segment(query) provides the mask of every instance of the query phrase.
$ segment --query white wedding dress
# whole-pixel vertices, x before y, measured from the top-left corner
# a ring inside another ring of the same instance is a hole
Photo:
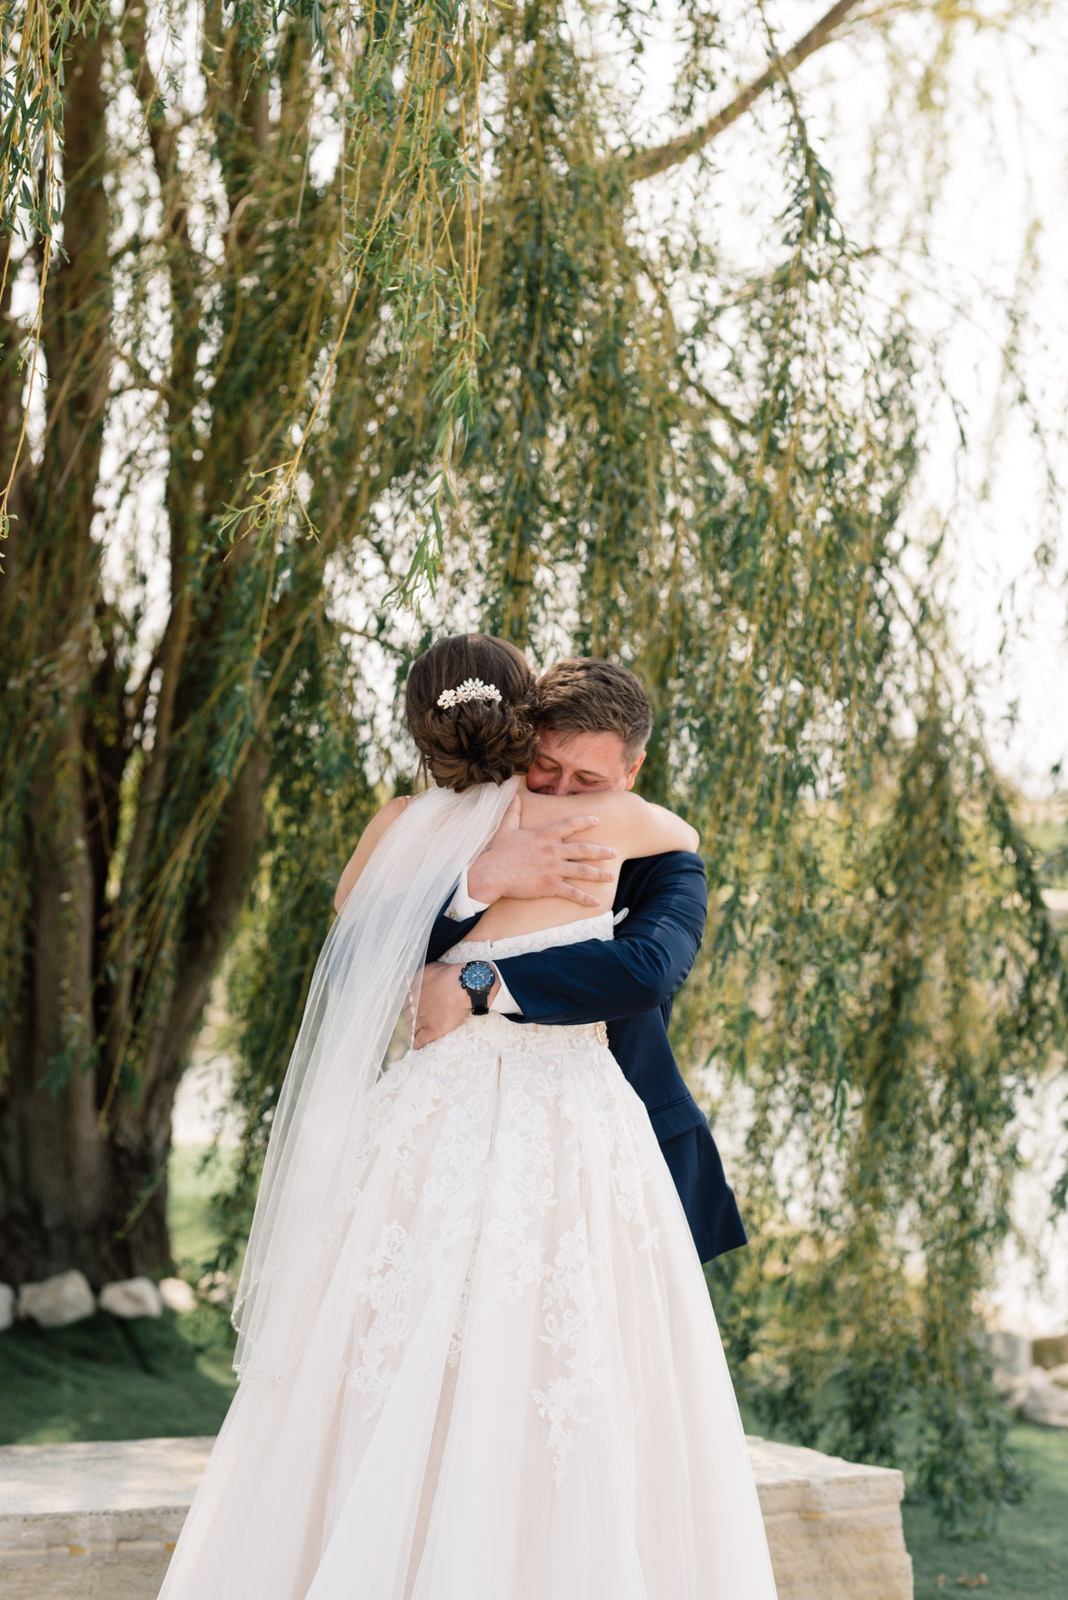
[[[608,1050],[605,1026],[521,1026],[491,1012],[391,1066],[376,1084],[331,1276],[294,1374],[272,1387],[243,1381],[227,1416],[161,1591],[161,1600],[774,1600],[775,1586],[741,1422],[707,1290],[685,1215],[643,1105]],[[457,945],[445,960],[501,957],[613,934],[610,912],[599,918],[512,939]]]

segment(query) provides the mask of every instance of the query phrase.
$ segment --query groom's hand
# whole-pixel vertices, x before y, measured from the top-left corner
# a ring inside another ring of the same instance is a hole
[[[456,964],[434,963],[423,968],[418,984],[418,1002],[414,1016],[409,1017],[412,1045],[421,1048],[452,1031],[471,1015],[471,1000],[459,981],[461,966]],[[500,986],[500,980],[497,976],[486,1002],[491,1003]]]
[[[468,870],[468,892],[472,898],[488,905],[501,898],[561,898],[586,907],[597,907],[601,901],[581,887],[581,881],[610,882],[615,874],[593,864],[616,856],[613,847],[577,841],[573,836],[597,824],[595,815],[577,815],[536,830],[520,828],[521,803],[515,798],[490,846],[478,857]]]

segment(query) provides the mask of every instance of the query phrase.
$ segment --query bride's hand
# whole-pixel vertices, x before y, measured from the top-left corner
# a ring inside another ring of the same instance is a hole
[[[615,857],[617,853],[611,846],[580,842],[572,836],[597,824],[599,819],[591,814],[577,815],[536,830],[520,828],[521,802],[517,795],[488,849],[479,856],[468,870],[468,892],[473,899],[488,905],[502,898],[518,899],[561,898],[586,907],[600,906],[600,900],[580,887],[580,881],[611,882],[615,873],[592,864]]]

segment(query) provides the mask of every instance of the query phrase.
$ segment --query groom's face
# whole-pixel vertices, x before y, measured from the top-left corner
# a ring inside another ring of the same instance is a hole
[[[527,787],[533,791],[560,796],[602,791],[619,791],[631,789],[645,756],[644,750],[634,761],[628,761],[621,736],[614,732],[584,732],[564,736],[548,726],[539,730],[538,748],[532,765],[526,775]]]

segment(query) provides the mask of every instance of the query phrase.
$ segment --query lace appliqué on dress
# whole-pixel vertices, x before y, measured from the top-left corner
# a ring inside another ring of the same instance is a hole
[[[607,1374],[600,1364],[604,1341],[597,1322],[597,1295],[590,1262],[585,1226],[581,1223],[561,1237],[553,1267],[546,1279],[543,1299],[546,1332],[540,1336],[555,1356],[567,1350],[567,1374],[551,1379],[546,1390],[536,1389],[531,1392],[541,1415],[550,1422],[548,1444],[554,1455],[554,1481],[558,1486],[565,1479],[568,1457],[574,1447],[574,1424],[584,1421],[578,1402],[607,1388]]]
[[[347,1387],[369,1398],[368,1418],[380,1410],[391,1387],[396,1370],[387,1362],[391,1352],[402,1352],[410,1332],[410,1309],[414,1285],[436,1287],[456,1244],[473,1244],[477,1234],[477,1216],[483,1199],[489,1143],[485,1128],[493,1104],[486,1090],[463,1073],[440,1071],[430,1074],[404,1072],[409,1058],[398,1064],[398,1084],[390,1086],[391,1116],[376,1120],[379,1136],[379,1158],[405,1198],[436,1210],[438,1222],[431,1246],[418,1249],[400,1219],[387,1223],[358,1283],[358,1298],[370,1311],[369,1325],[359,1340],[360,1360],[347,1377]],[[414,1136],[434,1119],[441,1120],[426,1149]],[[440,1296],[434,1301],[439,1315],[444,1313]],[[421,1174],[417,1158],[421,1153],[426,1164]]]
[[[384,1364],[388,1351],[402,1349],[408,1334],[407,1306],[410,1299],[414,1257],[411,1239],[403,1227],[396,1223],[385,1230],[379,1248],[370,1259],[368,1273],[359,1283],[360,1296],[373,1307],[374,1315],[370,1329],[361,1342],[362,1363],[348,1376],[347,1386],[370,1398],[370,1404],[364,1414],[369,1419],[380,1411],[390,1390],[393,1374]]]

